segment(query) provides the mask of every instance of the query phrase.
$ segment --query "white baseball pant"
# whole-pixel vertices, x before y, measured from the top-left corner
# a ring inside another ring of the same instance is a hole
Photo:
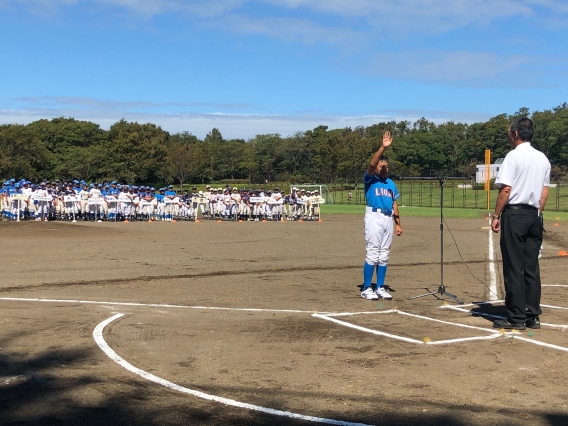
[[[367,207],[364,219],[364,232],[366,244],[366,263],[370,265],[374,265],[387,266],[393,234],[393,220],[391,216],[385,215],[379,211],[373,212],[371,207]]]

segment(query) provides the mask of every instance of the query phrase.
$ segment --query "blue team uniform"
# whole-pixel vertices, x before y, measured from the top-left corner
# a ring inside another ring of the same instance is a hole
[[[392,215],[394,201],[398,199],[400,195],[393,181],[388,178],[383,179],[376,175],[370,176],[365,172],[364,181],[364,188],[367,206],[377,210],[388,216]]]
[[[364,266],[364,279],[363,290],[370,290],[372,277],[376,267],[377,275],[377,294],[381,294],[385,298],[391,298],[383,288],[386,274],[388,259],[393,232],[393,223],[392,216],[394,212],[394,203],[400,196],[395,184],[391,179],[365,173],[364,180],[364,187],[367,207],[365,217],[366,260]]]

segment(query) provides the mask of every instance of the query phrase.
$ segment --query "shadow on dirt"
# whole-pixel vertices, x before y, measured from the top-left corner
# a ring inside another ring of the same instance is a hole
[[[486,320],[491,323],[496,319],[505,318],[507,317],[507,310],[504,305],[500,305],[494,306],[490,304],[483,304],[475,307],[470,310],[473,315]]]
[[[97,366],[101,358],[92,348],[77,350],[52,349],[33,356],[9,351],[11,337],[0,340],[0,425],[13,425],[236,425],[313,425],[318,423],[289,419],[252,411],[228,407],[171,391],[118,370],[104,373]],[[350,397],[339,392],[330,393],[290,391],[279,389],[266,394],[265,403],[273,409],[290,410],[287,401],[300,399],[300,406],[310,406],[310,399],[333,401],[340,408],[322,412],[305,414],[345,421],[381,425],[441,425],[456,426],[476,424],[514,425],[529,419],[538,423],[559,426],[568,424],[568,415],[559,413],[539,414],[521,413],[513,408],[509,410],[491,410],[486,407],[438,405],[427,402],[427,393],[422,400],[377,400],[373,395],[365,396],[369,409],[362,412],[349,410],[348,403]],[[212,386],[202,390],[211,394],[230,395],[238,400],[239,390]],[[243,394],[250,394],[255,389],[243,389]]]

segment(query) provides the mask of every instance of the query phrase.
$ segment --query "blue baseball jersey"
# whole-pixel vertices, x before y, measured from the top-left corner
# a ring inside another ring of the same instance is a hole
[[[160,193],[156,195],[156,198],[159,203],[163,203],[164,201],[165,195]]]
[[[394,201],[398,199],[400,196],[395,184],[391,179],[385,178],[383,179],[376,175],[371,176],[370,177],[366,171],[364,178],[364,185],[366,201],[367,206],[373,208],[380,209],[390,214],[393,212],[393,207]]]

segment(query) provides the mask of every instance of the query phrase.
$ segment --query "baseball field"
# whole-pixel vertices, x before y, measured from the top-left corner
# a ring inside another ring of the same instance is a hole
[[[371,301],[360,298],[365,250],[361,215],[324,215],[324,222],[122,223],[0,222],[2,253],[2,279],[0,283],[0,425],[127,425],[309,425],[314,424],[435,425],[568,425],[568,257],[557,255],[568,248],[568,224],[547,222],[541,262],[543,289],[543,328],[508,334],[491,328],[492,320],[505,312],[498,236],[492,235],[484,218],[446,218],[444,280],[447,290],[465,302],[462,306],[445,297],[407,298],[437,289],[440,282],[439,217],[405,217],[402,211],[403,236],[394,238],[386,281],[394,300]]]

